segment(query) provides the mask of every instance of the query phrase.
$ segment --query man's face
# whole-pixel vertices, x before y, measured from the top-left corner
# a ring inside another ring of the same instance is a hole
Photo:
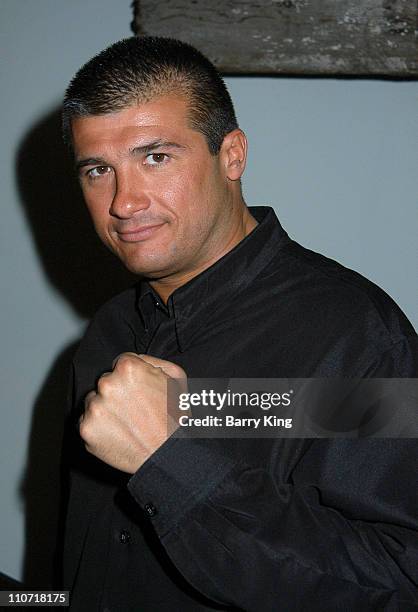
[[[192,276],[212,263],[218,250],[223,248],[232,216],[230,189],[222,155],[212,156],[203,135],[189,127],[187,121],[187,102],[183,98],[167,95],[144,104],[129,107],[116,113],[74,119],[72,123],[73,145],[83,194],[99,237],[119,257],[130,271],[153,278],[162,278],[172,276]]]

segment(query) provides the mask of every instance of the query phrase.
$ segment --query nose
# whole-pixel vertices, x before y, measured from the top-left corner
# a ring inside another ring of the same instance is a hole
[[[110,215],[122,219],[128,219],[135,215],[138,211],[149,208],[150,203],[150,199],[138,176],[131,172],[126,171],[119,171],[116,176],[116,187],[113,199],[109,211]]]

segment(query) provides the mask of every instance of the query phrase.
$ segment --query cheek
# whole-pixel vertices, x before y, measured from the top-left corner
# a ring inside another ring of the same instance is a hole
[[[96,198],[91,198],[85,197],[85,203],[88,211],[92,220],[94,226],[98,234],[102,236],[105,232],[105,229],[108,223],[109,217],[108,208],[101,201]]]
[[[106,211],[106,214],[110,208],[112,200],[114,196],[114,188],[112,182],[103,178],[93,185],[86,184],[83,188],[83,184],[81,187],[85,203],[92,217],[103,217]]]
[[[211,199],[211,184],[210,175],[204,165],[203,169],[198,163],[182,173],[172,177],[167,183],[164,195],[167,202],[178,211],[178,215],[181,219],[185,215],[198,216],[201,209],[205,208],[205,203]]]
[[[196,195],[194,186],[188,177],[183,175],[178,175],[170,177],[166,180],[156,183],[150,198],[156,205],[165,209],[171,218],[175,218],[177,222],[181,224],[184,219],[192,210],[193,204],[196,200]]]

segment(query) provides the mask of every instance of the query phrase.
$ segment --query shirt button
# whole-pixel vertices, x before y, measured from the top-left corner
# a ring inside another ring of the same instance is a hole
[[[125,544],[129,543],[131,540],[131,536],[129,532],[125,530],[122,530],[119,535],[119,539],[120,543]]]
[[[157,510],[153,504],[152,503],[148,503],[146,504],[145,504],[144,508],[149,517],[153,517],[157,514]]]

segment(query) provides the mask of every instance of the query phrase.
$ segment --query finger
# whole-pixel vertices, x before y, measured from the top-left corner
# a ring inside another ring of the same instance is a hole
[[[84,404],[85,408],[87,408],[90,402],[97,394],[95,390],[93,390],[88,393],[87,394],[84,399]]]
[[[150,355],[141,354],[137,356],[143,361],[156,368],[160,368],[165,374],[171,378],[182,379],[186,379],[187,375],[185,371],[178,365],[172,362],[155,357]]]
[[[168,383],[167,392],[167,417],[168,429],[171,435],[179,425],[179,418],[182,413],[179,409],[179,395],[188,391],[187,375],[181,367],[172,362],[148,355],[140,354],[139,356],[142,360],[156,368],[160,368],[169,378],[172,384]]]
[[[102,397],[106,395],[109,390],[109,384],[110,386],[109,379],[114,375],[113,371],[111,372],[104,372],[98,379],[96,385],[96,391],[98,395]]]
[[[120,354],[113,360],[112,365],[112,370],[114,370],[116,366],[118,361],[122,358],[128,357],[133,357],[137,359],[140,357],[135,353],[133,352],[125,352]]]

